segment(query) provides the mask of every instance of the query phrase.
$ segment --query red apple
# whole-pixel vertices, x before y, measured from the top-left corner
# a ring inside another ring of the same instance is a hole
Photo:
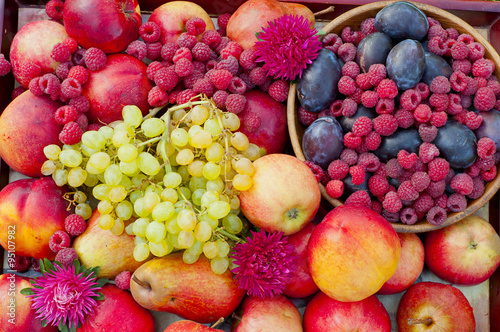
[[[232,332],[262,332],[266,331],[281,332],[302,332],[302,318],[298,309],[289,299],[282,295],[275,295],[277,296],[266,298],[260,298],[251,296],[247,296],[244,300],[240,308],[237,312],[233,325]]]
[[[311,222],[298,232],[288,237],[288,241],[294,248],[297,257],[296,260],[296,267],[293,271],[291,280],[287,283],[285,289],[283,290],[283,294],[289,297],[296,298],[301,298],[309,296],[317,292],[319,289],[312,278],[307,261],[307,247],[309,239],[316,226],[313,222]]]
[[[487,280],[500,265],[500,237],[491,225],[485,220],[475,215],[471,215],[449,226],[426,233],[424,241],[425,253],[425,263],[429,270],[442,279],[451,283],[463,285],[475,285]]]
[[[155,332],[155,322],[153,316],[149,311],[142,307],[136,302],[128,291],[123,290],[112,284],[105,284],[101,291],[106,299],[97,302],[99,306],[95,307],[93,315],[87,315],[85,321],[80,328],[77,329],[78,332],[96,332],[119,331],[130,331]]]
[[[90,121],[94,123],[108,123],[122,119],[122,110],[125,105],[137,105],[145,115],[149,113],[148,94],[154,84],[147,78],[146,73],[147,67],[145,63],[130,55],[124,54],[114,54],[109,56],[105,67],[98,71],[89,71],[89,79],[82,90],[82,94],[90,101],[90,110],[87,114]]]
[[[397,311],[397,323],[398,331],[402,332],[419,331],[475,331],[475,320],[472,307],[461,291],[452,285],[433,282],[419,282],[410,287],[404,294],[399,303]]]
[[[66,0],[64,4],[63,21],[68,35],[73,38],[84,48],[96,47],[107,53],[118,53],[124,51],[130,43],[138,38],[139,34],[139,28],[141,24],[141,17],[140,8],[137,0]]]
[[[27,278],[11,273],[0,274],[0,330],[12,332],[54,332],[58,331],[58,327],[52,326],[43,327],[40,319],[36,318],[37,315],[35,310],[31,308],[32,300],[26,296],[21,294],[20,291],[25,288],[31,288],[32,286]]]
[[[241,124],[239,130],[247,136],[250,142],[258,145],[265,154],[280,153],[284,152],[288,139],[288,135],[286,115],[286,107],[269,96],[269,94],[257,89],[253,89],[244,93],[247,101],[244,110],[238,114]]]
[[[391,322],[389,314],[378,298],[374,294],[363,300],[354,302],[343,302],[332,299],[320,291],[307,305],[304,314],[304,332],[311,332],[346,331],[370,332],[374,331],[381,332],[391,332]]]
[[[315,282],[321,290],[330,297],[339,301],[349,302],[362,300],[376,293],[382,286],[395,272],[400,258],[401,246],[397,233],[388,221],[371,209],[357,205],[342,205],[330,211],[312,233],[308,246],[308,259],[310,271]]]
[[[212,332],[223,331],[223,330],[212,328],[202,324],[192,321],[186,320],[182,320],[173,323],[168,326],[164,331],[165,332]]]
[[[63,145],[59,140],[59,134],[62,128],[54,119],[54,113],[61,104],[52,100],[46,96],[35,96],[30,91],[26,91],[12,101],[4,110],[0,117],[0,157],[15,171],[30,177],[38,177],[42,176],[41,169],[42,164],[47,160],[43,152],[43,148],[48,145],[53,144]]]
[[[315,215],[321,200],[321,195],[318,183],[312,172],[306,164],[293,156],[282,154],[270,154],[257,159],[254,164],[253,186],[248,190],[240,193],[241,211],[252,224],[269,232],[274,231],[281,231],[286,235],[294,234],[304,227]]]
[[[68,37],[64,26],[56,22],[47,20],[42,20],[29,23],[22,27],[14,36],[10,49],[10,59],[14,76],[21,85],[28,88],[30,81],[34,76],[22,68],[28,64],[33,64],[39,66],[41,71],[37,76],[54,72],[59,63],[53,60],[50,55],[55,44],[60,43]]]
[[[195,3],[187,1],[171,1],[163,4],[155,9],[152,13],[149,19],[149,22],[154,22],[160,26],[161,34],[160,40],[162,44],[169,42],[176,42],[179,36],[186,31],[185,25],[188,20],[194,17],[202,18],[206,24],[206,30],[214,29],[214,25],[209,15],[202,7]]]
[[[406,290],[415,282],[422,272],[424,265],[424,259],[425,255],[424,246],[418,235],[414,233],[397,233],[401,243],[401,256],[395,273],[389,280],[385,282],[381,289],[376,293],[386,295],[399,293]]]
[[[67,191],[65,187],[58,187],[50,176],[38,179],[21,179],[10,183],[0,191],[0,229],[5,230],[0,233],[0,245],[6,250],[10,251],[15,250],[16,255],[33,257],[38,259],[47,258],[54,261],[56,255],[49,247],[49,240],[53,233],[60,230],[64,230],[64,220],[72,212],[67,209],[69,203],[62,197]]]

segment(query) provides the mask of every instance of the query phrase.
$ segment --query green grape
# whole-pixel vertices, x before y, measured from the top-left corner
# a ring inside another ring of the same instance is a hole
[[[87,172],[80,167],[74,167],[76,168],[71,168],[68,173],[67,178],[68,184],[72,187],[76,188],[81,186],[82,185],[83,185],[86,180],[87,176]]]
[[[133,223],[133,229],[134,235],[145,238],[146,236],[146,230],[150,222],[150,220],[146,218],[137,218]]]
[[[142,123],[141,128],[145,136],[150,138],[155,137],[160,135],[164,132],[165,128],[165,122],[162,120],[158,118],[148,118]]]
[[[134,235],[133,230],[133,223],[130,223],[129,225],[125,227],[125,231],[127,235],[133,236]]]
[[[226,231],[232,234],[238,234],[243,228],[243,224],[241,220],[237,215],[233,214],[228,214],[227,216],[222,219],[222,225]]]
[[[147,240],[154,243],[158,243],[165,238],[166,234],[166,228],[165,224],[160,222],[154,221],[153,221],[148,224],[146,231],[146,236]]]
[[[140,125],[143,119],[143,116],[141,111],[138,106],[132,105],[127,105],[123,107],[122,111],[122,115],[123,119],[126,124],[136,128]]]
[[[213,162],[207,162],[203,168],[203,176],[208,180],[214,180],[219,177],[219,176],[221,172],[221,167]]]
[[[251,176],[254,174],[255,170],[253,164],[251,160],[245,157],[241,157],[240,159],[235,162],[234,169],[240,174],[245,174]]]
[[[207,119],[204,124],[204,130],[205,130],[211,133],[211,135],[215,137],[221,133],[221,128],[218,121],[215,119]]]
[[[212,229],[214,229],[218,227],[219,223],[218,219],[215,219],[208,215],[208,213],[204,213],[199,216],[200,223],[201,222],[207,222],[211,228]]]
[[[137,215],[143,218],[148,217],[150,214],[150,212],[145,209],[144,206],[143,201],[143,197],[141,197],[137,199],[136,200],[134,203],[134,210]]]
[[[179,200],[183,200],[184,198],[188,200],[192,199],[191,198],[191,192],[188,187],[184,187],[184,186],[178,189],[180,192],[178,196],[179,198]],[[182,197],[181,195],[182,193]]]
[[[217,245],[219,249],[219,253],[218,256],[221,257],[225,257],[229,254],[230,248],[229,244],[225,241],[220,239],[216,241],[216,245]]]
[[[177,122],[181,120],[185,115],[186,117],[186,110],[184,109],[178,109],[174,111],[172,115],[172,120],[176,121]]]
[[[138,175],[132,177],[131,180],[134,186],[137,187],[141,187],[145,184],[148,183],[148,179],[146,175],[142,174],[138,174]]]
[[[178,225],[176,215],[173,216],[176,216],[172,218],[166,223],[168,233],[177,234],[182,230]]]
[[[195,229],[196,223],[197,222],[196,217],[193,211],[188,209],[184,209],[179,212],[177,216],[177,222],[180,228],[184,231],[191,231]]]
[[[133,252],[133,256],[136,261],[143,261],[149,257],[150,252],[148,244],[144,243],[140,243],[142,244],[137,244],[134,248]]]
[[[207,181],[206,185],[206,189],[212,191],[214,191],[220,194],[222,193],[225,188],[225,182],[219,177],[215,178],[217,179]]]
[[[46,176],[53,174],[57,168],[57,167],[53,160],[46,160],[42,165],[41,169],[41,173]]]
[[[89,157],[98,152],[99,152],[99,150],[95,150],[90,148],[85,145],[81,144],[83,145],[80,145],[81,150],[83,154],[84,155],[88,157]]]
[[[170,135],[171,143],[178,147],[183,147],[187,145],[189,140],[188,132],[182,128],[177,128],[173,130],[172,131]]]
[[[160,203],[160,195],[153,191],[149,191],[149,193],[146,189],[146,192],[143,198],[143,205],[144,209],[150,213],[151,213],[157,204]]]
[[[204,149],[208,147],[212,144],[212,137],[211,133],[203,129],[201,129],[192,136],[190,140],[190,144],[195,148],[202,149]]]
[[[200,221],[196,226],[194,232],[195,237],[197,241],[201,242],[205,242],[209,240],[211,238],[212,234],[212,229],[209,224],[205,221]]]
[[[207,148],[205,152],[205,156],[207,160],[215,163],[219,162],[222,158],[224,154],[224,148],[220,143],[216,142],[214,142]]]
[[[99,224],[100,228],[104,230],[108,230],[112,228],[114,226],[115,220],[112,215],[108,214],[101,214],[99,218]]]
[[[195,240],[194,235],[192,231],[188,231],[182,230],[178,235],[178,243],[180,248],[182,249],[186,249],[192,246]]]
[[[199,255],[203,253],[203,248],[204,242],[201,242],[197,240],[196,239],[190,248],[186,249],[194,254]]]
[[[206,188],[206,184],[208,180],[203,177],[193,177],[189,180],[188,187],[192,192],[193,192],[198,189],[204,189]]]
[[[122,175],[122,178],[119,184],[124,187],[126,188],[130,188],[133,187],[133,184],[130,178],[131,177],[125,176],[127,175]]]
[[[223,274],[228,269],[229,265],[229,261],[227,257],[216,257],[210,261],[210,265],[212,270],[215,274]]]
[[[213,191],[207,191],[202,195],[201,202],[201,206],[203,207],[207,207],[214,202],[220,201],[219,200],[219,195],[217,192]]]
[[[111,187],[105,184],[99,184],[92,189],[92,193],[95,198],[99,200],[104,200],[109,198],[109,193],[111,189]]]
[[[106,168],[104,172],[104,177],[105,183],[111,186],[115,186],[119,184],[121,182],[122,174],[117,164],[113,164]]]
[[[98,130],[103,136],[106,141],[111,140],[112,137],[114,133],[114,129],[108,126],[103,126],[98,129]]]
[[[90,157],[87,163],[87,167],[88,165],[94,169],[99,171],[99,173],[104,171],[110,164],[110,157],[107,153],[103,152],[98,152],[90,156]]]
[[[252,179],[249,175],[245,174],[236,174],[232,180],[233,186],[236,190],[242,191],[246,191],[250,189],[253,183]]]
[[[182,177],[179,173],[173,172],[169,172],[168,174],[167,172],[163,178],[163,185],[167,188],[177,188],[182,182]]]
[[[240,207],[240,201],[238,196],[234,196],[230,198],[230,206],[231,210],[238,210]]]
[[[130,139],[129,133],[125,130],[121,130],[115,129],[112,139],[112,143],[115,147],[119,147],[118,148],[124,144],[130,143],[131,137]]]
[[[76,203],[83,203],[87,201],[87,195],[82,191],[76,191],[73,197]]]
[[[116,215],[120,218],[124,220],[128,220],[132,217],[133,211],[133,206],[131,202],[127,200],[122,200],[116,205],[115,210]]]
[[[64,186],[67,182],[68,171],[65,169],[56,169],[52,175],[52,177],[57,186]]]
[[[177,173],[181,176],[182,180],[182,182],[187,182],[190,180],[191,176],[189,173],[188,168],[188,166],[184,165],[177,167]]]
[[[123,220],[120,218],[116,218],[113,226],[110,230],[112,234],[116,235],[114,236],[119,236],[123,233],[125,226]]]
[[[130,193],[129,198],[131,203],[134,204],[137,199],[144,196],[144,192],[141,190],[134,190]]]
[[[238,115],[237,115],[233,113],[226,112],[222,117],[222,123],[224,127],[229,129],[230,131],[234,132],[239,129],[240,125],[240,121]]]
[[[177,192],[174,189],[170,188],[166,188],[160,193],[160,197],[162,201],[165,201],[170,202],[173,204],[175,204],[178,200]]]
[[[123,201],[127,196],[127,191],[124,186],[118,185],[111,188],[108,196],[109,196],[110,201],[117,203]]]
[[[128,163],[126,162],[120,161],[119,166],[120,171],[124,174],[129,176],[133,176],[138,174],[139,169],[138,165],[137,160],[133,160],[133,161]]]
[[[256,144],[250,143],[248,147],[245,151],[242,152],[243,156],[244,156],[249,159],[249,160],[254,161],[261,157],[261,152],[260,148]]]
[[[146,237],[135,236],[134,239],[134,245],[142,244],[146,244],[149,242],[144,238]]]
[[[165,239],[164,239],[157,243],[149,242],[149,248],[152,254],[157,257],[162,257],[167,255],[171,253],[173,249],[173,245]]]
[[[167,236],[167,241],[171,244],[173,245],[174,249],[180,249],[180,247],[178,241],[178,234],[170,233],[168,233]]]
[[[69,167],[75,167],[79,166],[82,162],[82,156],[80,152],[75,150],[69,149],[71,150],[65,150],[61,151],[59,155],[59,159],[64,166]]]
[[[49,160],[56,161],[59,159],[59,155],[61,151],[61,149],[58,145],[54,144],[52,144],[45,146],[43,149],[44,154]]]
[[[219,219],[223,218],[228,215],[230,211],[230,207],[229,203],[222,201],[212,202],[208,207],[208,211],[209,215],[215,219]]]
[[[166,202],[161,202],[156,205],[152,211],[152,218],[157,221],[162,222],[160,221],[165,221],[169,219],[174,215],[175,211],[174,206],[171,202],[165,201]]]
[[[187,165],[191,163],[193,161],[194,157],[193,151],[190,149],[185,148],[178,152],[175,159],[178,164],[181,165]]]
[[[249,144],[250,143],[248,138],[244,133],[240,132],[235,132],[231,137],[230,141],[232,146],[235,148],[240,151],[244,151],[248,148]]]
[[[88,131],[84,132],[81,139],[81,143],[91,149],[95,150],[99,150],[103,149],[106,143],[106,139],[102,133],[98,131]]]
[[[209,259],[212,259],[216,257],[219,253],[219,249],[218,245],[215,242],[211,241],[207,241],[203,246],[203,252],[205,256]]]
[[[156,175],[159,171],[161,166],[158,160],[154,156],[147,152],[143,152],[141,153],[140,153],[137,159],[138,165],[140,170],[144,173],[148,175]]]
[[[192,264],[196,262],[200,256],[188,250],[190,249],[188,247],[183,253],[182,258],[184,263],[187,264]]]
[[[188,133],[189,139],[191,139],[195,134],[204,129],[199,125],[193,125],[189,128]]]
[[[208,119],[209,115],[209,109],[206,107],[202,105],[196,105],[192,108],[190,116],[191,120],[194,125],[201,125]]]
[[[87,220],[91,217],[92,213],[92,209],[88,204],[84,203],[79,203],[75,208],[75,214],[77,214],[79,215],[86,220]]]
[[[187,169],[189,174],[193,177],[199,177],[203,176],[203,167],[205,163],[201,160],[197,159],[195,159],[192,163],[188,165]]]
[[[88,187],[92,187],[96,186],[99,182],[99,181],[96,175],[95,174],[91,174],[87,172],[87,176],[85,181],[84,184]]]
[[[110,214],[114,209],[114,207],[110,201],[106,199],[99,201],[98,205],[97,206],[97,210],[98,210],[100,214]]]
[[[202,195],[206,192],[206,189],[196,189],[192,194],[191,198],[193,203],[198,206],[202,205],[201,204],[201,199]]]
[[[129,163],[137,159],[138,154],[138,150],[133,144],[127,143],[120,146],[117,151],[117,155],[120,161],[122,161],[126,163]]]

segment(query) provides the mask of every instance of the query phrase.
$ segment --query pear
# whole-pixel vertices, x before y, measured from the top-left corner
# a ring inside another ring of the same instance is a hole
[[[243,299],[245,292],[238,287],[233,277],[233,273],[228,270],[222,274],[215,274],[211,269],[209,260],[202,254],[194,264],[185,264],[182,258],[183,252],[176,252],[161,258],[155,258],[141,265],[132,276],[130,284],[130,289],[133,297],[140,305],[150,310],[168,312],[179,316],[185,319],[192,320],[202,324],[215,322],[222,317],[228,317],[238,306]]]
[[[80,262],[87,267],[100,266],[99,278],[103,277],[112,279],[125,270],[132,273],[146,261],[137,262],[133,257],[134,243],[134,237],[129,235],[124,232],[119,236],[114,235],[111,231],[100,229],[99,222],[100,215],[96,208],[87,224],[87,228],[84,233],[77,237],[73,243],[73,247],[77,252]]]

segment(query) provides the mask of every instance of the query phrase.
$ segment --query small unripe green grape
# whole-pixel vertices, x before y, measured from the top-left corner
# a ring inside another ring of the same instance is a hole
[[[165,128],[165,122],[159,118],[147,118],[141,125],[141,129],[142,129],[145,136],[150,138],[155,137],[160,135],[164,132]]]
[[[98,133],[99,132],[102,134],[106,141],[111,139],[114,133],[114,129],[108,126],[102,126],[98,129]]]
[[[188,187],[185,187],[183,186],[178,188],[178,196],[179,200],[185,200],[183,199],[190,200],[191,198],[191,192]]]
[[[197,240],[195,240],[193,244],[190,248],[186,249],[194,254],[199,255],[203,253],[203,248],[204,242],[201,242]]]
[[[61,149],[58,145],[54,144],[52,144],[45,146],[43,149],[44,154],[49,160],[56,161],[59,159],[59,155],[61,151]]]
[[[131,203],[134,204],[137,199],[144,196],[144,192],[141,190],[135,190],[130,193],[129,198]]]
[[[128,143],[127,143],[120,146],[117,151],[118,158],[122,161],[126,163],[129,163],[133,161],[137,158],[138,154],[138,150],[135,146],[135,145]]]
[[[86,202],[87,198],[87,195],[82,191],[76,191],[73,197],[76,203],[82,203]]]
[[[221,132],[221,128],[218,121],[215,119],[207,119],[204,124],[203,129],[211,133],[212,136],[216,136],[220,134]]]
[[[219,162],[222,158],[224,154],[224,148],[220,143],[216,142],[214,142],[207,148],[205,152],[205,156],[207,160],[215,163]]]
[[[138,165],[140,170],[144,173],[148,175],[156,175],[159,171],[161,166],[158,160],[154,156],[147,152],[143,152],[141,153],[140,153],[137,159]]]
[[[222,201],[212,202],[208,207],[208,212],[211,217],[215,219],[219,219],[223,218],[228,215],[230,211],[230,207],[229,203]]]
[[[162,222],[160,221],[165,221],[169,219],[174,215],[175,211],[174,206],[171,202],[165,201],[166,202],[161,202],[156,205],[152,211],[152,218],[157,221]]]
[[[168,233],[177,234],[182,230],[178,225],[176,216],[172,218],[166,223]]]
[[[120,161],[119,166],[120,171],[124,174],[128,176],[132,176],[136,175],[139,170],[137,160],[133,160],[133,161],[128,163],[126,162]]]
[[[69,150],[64,150],[60,152],[59,157],[59,159],[64,166],[69,167],[75,167],[79,166],[82,162],[82,156],[80,152],[80,151],[73,150],[71,149],[67,149]]]
[[[100,228],[104,230],[108,230],[112,228],[114,226],[115,220],[110,214],[101,214],[99,218],[99,224]]]
[[[111,187],[105,184],[99,184],[92,189],[92,193],[95,198],[99,200],[105,200],[109,198],[109,193],[111,189]]]
[[[221,257],[225,257],[229,254],[230,250],[230,246],[229,245],[226,241],[220,239],[216,241],[216,243],[219,249],[219,253],[218,256]]]
[[[134,245],[143,244],[141,243],[147,244],[148,242],[146,238],[145,237],[135,236],[134,239]]]
[[[206,189],[196,189],[192,194],[191,198],[193,203],[198,206],[202,205],[201,204],[201,199],[202,195],[206,192]]]
[[[80,146],[82,154],[88,157],[89,157],[98,152],[99,152],[99,150],[95,150],[90,148],[85,145],[81,144]]]
[[[216,243],[212,241],[207,241],[203,246],[203,252],[205,256],[209,259],[212,259],[216,257],[219,253],[219,248]]]
[[[192,246],[195,240],[194,235],[192,231],[186,231],[182,230],[178,235],[178,243],[181,249],[186,249]]]
[[[115,186],[119,184],[121,182],[122,174],[117,164],[113,164],[106,168],[104,172],[104,177],[105,183],[111,186]]]
[[[204,165],[203,170],[203,176],[208,180],[214,180],[219,177],[219,176],[221,173],[221,167],[213,162],[208,162]]]
[[[175,172],[169,172],[168,174],[167,172],[163,178],[163,185],[167,188],[177,188],[182,182],[182,178],[180,174]]]
[[[166,228],[164,223],[155,221],[151,221],[148,225],[146,229],[146,236],[147,240],[154,243],[158,243],[165,238],[166,234]]]
[[[113,226],[110,230],[112,234],[116,235],[114,236],[119,236],[123,233],[125,226],[123,220],[120,218],[116,218]]]
[[[109,214],[113,211],[114,207],[109,200],[105,199],[106,200],[102,200],[98,203],[97,208],[100,214]]]
[[[170,233],[168,233],[167,236],[167,241],[173,245],[174,249],[181,249],[178,242],[178,234]]]
[[[92,209],[88,204],[84,203],[79,203],[75,208],[75,214],[77,214],[79,215],[86,220],[88,220],[92,215]]]
[[[245,151],[242,152],[243,156],[244,156],[252,161],[254,161],[261,157],[262,154],[261,153],[260,147],[255,144],[251,143],[250,143],[248,147]]]
[[[217,178],[213,180],[207,181],[206,185],[206,189],[208,190],[215,191],[220,194],[222,193],[225,188],[225,184],[223,180],[219,177],[217,177]]]
[[[188,188],[193,192],[198,189],[204,189],[206,188],[206,184],[208,180],[201,176],[202,177],[192,177],[189,181]]]
[[[133,206],[131,202],[127,200],[123,200],[117,204],[115,208],[115,212],[118,217],[124,220],[127,220],[131,218],[133,213]]]
[[[133,223],[130,223],[129,225],[125,227],[125,231],[127,235],[133,236],[134,235],[133,230]]]
[[[170,137],[172,144],[178,147],[183,147],[187,145],[189,140],[189,136],[187,131],[181,128],[176,128],[171,132]]]
[[[134,235],[145,238],[144,237],[146,236],[146,229],[150,222],[150,220],[146,218],[137,218],[133,223],[133,229]]]
[[[177,173],[181,176],[182,180],[182,182],[187,182],[190,180],[191,176],[189,173],[187,165],[182,165],[177,168]]]
[[[144,243],[140,243],[142,244],[138,244],[134,247],[133,256],[136,261],[143,261],[149,257],[150,251],[148,244]]]
[[[102,133],[98,131],[88,131],[84,132],[81,138],[81,143],[91,149],[95,150],[99,150],[103,149],[106,143],[106,139]]]
[[[208,213],[204,213],[200,215],[199,220],[202,221],[207,222],[211,228],[212,229],[213,229],[217,228],[219,224],[219,220],[217,219],[215,219],[208,215]]]
[[[228,269],[229,265],[229,261],[227,257],[216,257],[210,261],[210,263],[212,271],[213,272],[216,274],[222,274]]]
[[[94,174],[89,174],[87,171],[87,176],[85,181],[84,184],[89,187],[93,187],[97,185],[99,181],[96,175]]]
[[[164,239],[158,243],[149,242],[148,244],[151,252],[154,256],[158,257],[162,257],[167,255],[172,252],[173,248],[173,245],[165,239]]]
[[[177,122],[178,121],[182,119],[186,114],[186,110],[184,109],[177,109],[179,110],[175,110],[172,115],[172,119]]]
[[[118,186],[113,186],[110,190],[109,194],[109,198],[111,202],[116,203],[123,201],[127,196],[127,190],[121,185],[116,185]]]
[[[187,264],[192,264],[196,262],[199,258],[199,255],[197,255],[191,251],[189,251],[189,247],[188,249],[184,250],[182,257],[184,263]]]
[[[143,218],[148,217],[150,214],[150,212],[145,209],[144,206],[143,197],[141,197],[137,199],[136,200],[134,203],[134,212],[139,216]]]
[[[146,175],[142,174],[137,174],[139,175],[134,176],[131,178],[132,182],[135,187],[142,187],[143,185],[148,183],[148,180]]]
[[[228,214],[227,216],[222,219],[222,224],[225,230],[230,233],[233,234],[238,234],[243,228],[243,224],[241,220],[237,215],[233,214]]]
[[[126,188],[130,188],[133,187],[132,181],[131,181],[130,177],[126,176],[127,175],[122,175],[122,178],[119,184],[124,187]]]
[[[74,167],[76,168],[71,168],[68,173],[67,179],[68,183],[70,186],[75,188],[79,187],[84,184],[85,181],[87,177],[87,172],[80,167]]]
[[[123,121],[127,124],[135,128],[137,128],[141,123],[143,119],[143,116],[141,111],[138,106],[132,105],[127,105],[123,107],[122,112]]]

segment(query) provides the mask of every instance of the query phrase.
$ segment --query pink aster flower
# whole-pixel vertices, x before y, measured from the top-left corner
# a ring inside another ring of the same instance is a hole
[[[309,21],[302,16],[284,15],[268,24],[270,25],[257,35],[259,40],[253,45],[256,50],[257,62],[264,62],[263,69],[266,70],[268,76],[272,76],[276,79],[279,78],[287,80],[291,80],[295,79],[297,75],[301,77],[303,71],[318,55],[318,53],[322,46],[316,29],[312,27]]]
[[[97,273],[89,273],[89,270],[77,273],[74,265],[67,266],[55,264],[49,268],[45,262],[45,271],[42,276],[38,277],[32,281],[33,287],[28,297],[32,298],[32,308],[36,310],[37,315],[46,325],[59,326],[67,326],[67,331],[75,330],[79,325],[85,321],[85,315],[94,313],[94,309],[97,305],[96,301],[102,294],[97,292],[101,289],[100,281],[96,280]],[[78,271],[83,270],[78,267]]]
[[[293,246],[288,243],[288,238],[283,236],[283,232],[275,232],[267,234],[262,228],[260,232],[255,232],[251,231],[252,238],[248,237],[246,243],[240,243],[235,245],[232,257],[236,266],[232,271],[235,275],[235,279],[240,289],[246,290],[248,295],[264,298],[273,296],[282,293],[286,285],[292,276],[292,272],[295,266],[295,252]]]

